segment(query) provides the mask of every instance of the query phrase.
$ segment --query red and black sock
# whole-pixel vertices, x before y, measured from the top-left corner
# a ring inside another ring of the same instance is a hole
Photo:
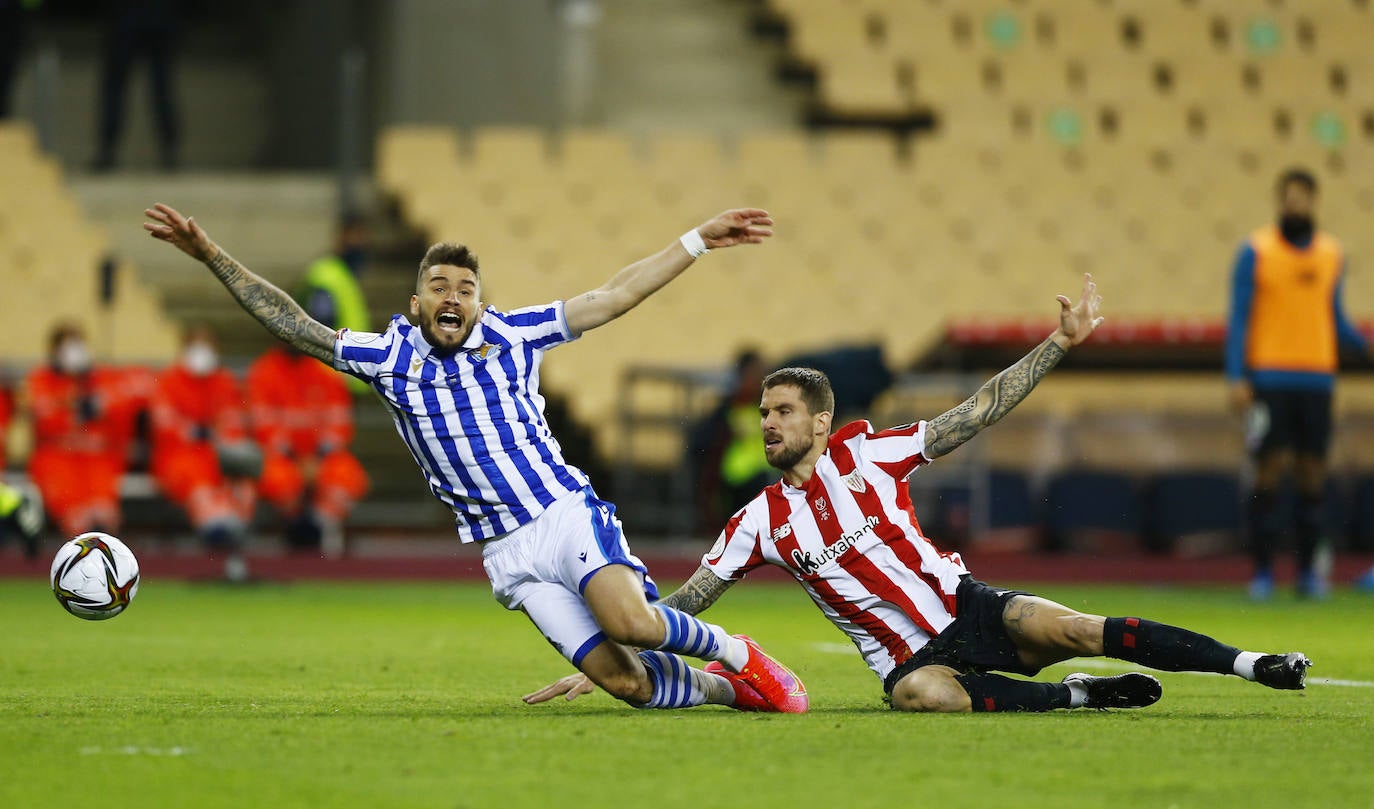
[[[1190,630],[1132,617],[1106,618],[1103,641],[1105,655],[1165,671],[1202,671],[1226,674],[1233,673],[1233,664],[1240,650]]]
[[[1039,712],[1070,707],[1070,690],[1066,684],[1017,680],[995,674],[985,673],[974,673],[954,676],[969,695],[973,712],[1008,712],[1012,711]]]

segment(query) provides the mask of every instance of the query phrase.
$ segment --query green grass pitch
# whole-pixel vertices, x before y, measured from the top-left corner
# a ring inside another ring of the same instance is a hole
[[[880,807],[933,806],[1286,807],[1374,806],[1374,642],[1374,598],[1339,592],[1329,603],[1248,604],[1237,590],[1021,585],[1087,612],[1141,615],[1194,628],[1248,649],[1306,651],[1316,663],[1307,692],[1276,692],[1230,677],[1161,673],[1165,698],[1153,708],[1132,712],[1058,712],[1046,715],[897,715],[884,708],[877,680],[795,586],[745,583],[729,592],[708,616],[734,631],[748,631],[805,678],[813,701],[808,716],[743,714],[717,707],[641,713],[603,695],[526,707],[518,697],[568,670],[521,615],[505,612],[480,584],[266,584],[243,587],[147,580],[129,612],[103,624],[80,621],[64,613],[41,581],[0,581],[0,807],[19,809],[78,806],[183,807],[447,807],[602,806]],[[1115,665],[1086,660],[1082,671],[1113,672]],[[1077,667],[1069,663],[1044,673],[1056,680]]]

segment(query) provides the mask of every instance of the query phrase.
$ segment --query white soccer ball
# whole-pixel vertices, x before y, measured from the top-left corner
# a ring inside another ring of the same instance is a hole
[[[138,590],[139,568],[134,554],[121,540],[108,534],[89,531],[69,541],[58,550],[51,567],[50,580],[54,595],[66,610],[77,617],[88,620],[105,620],[120,614],[128,607]]]

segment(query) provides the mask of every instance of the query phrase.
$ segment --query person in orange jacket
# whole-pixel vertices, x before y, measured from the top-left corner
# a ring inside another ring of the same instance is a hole
[[[247,576],[247,568],[242,556],[242,543],[252,520],[256,497],[251,470],[225,463],[227,457],[243,458],[253,454],[248,435],[248,402],[234,374],[219,366],[219,354],[213,333],[206,326],[193,326],[186,331],[179,359],[159,376],[152,402],[152,430],[151,471],[163,495],[186,512],[193,528],[213,549],[225,551],[225,578],[239,581]]]
[[[263,453],[263,468],[258,488],[260,496],[273,505],[287,520],[287,541],[293,548],[307,549],[323,545],[327,553],[341,552],[341,525],[359,498],[369,489],[369,477],[347,447],[353,436],[352,399],[342,378],[312,357],[282,348],[272,348],[255,361],[248,371],[247,384],[254,438]]]
[[[34,432],[34,446],[27,469],[56,525],[62,533],[70,537],[90,530],[117,531],[120,525],[119,482],[126,467],[129,448],[135,436],[137,416],[146,401],[140,374],[94,365],[82,328],[71,324],[59,324],[50,335],[49,364],[35,368],[26,379],[20,403],[27,412]]]

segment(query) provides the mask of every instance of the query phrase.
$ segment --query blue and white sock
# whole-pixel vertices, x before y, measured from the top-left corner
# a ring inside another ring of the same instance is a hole
[[[731,636],[721,627],[704,622],[693,616],[669,607],[658,604],[651,604],[661,615],[665,628],[665,638],[656,649],[702,659],[719,661],[733,672],[738,672],[748,660],[748,648],[744,642]]]
[[[692,668],[680,656],[654,651],[640,651],[639,655],[653,684],[653,696],[642,708],[685,708],[709,703],[728,705],[733,704],[733,690],[724,677]]]

